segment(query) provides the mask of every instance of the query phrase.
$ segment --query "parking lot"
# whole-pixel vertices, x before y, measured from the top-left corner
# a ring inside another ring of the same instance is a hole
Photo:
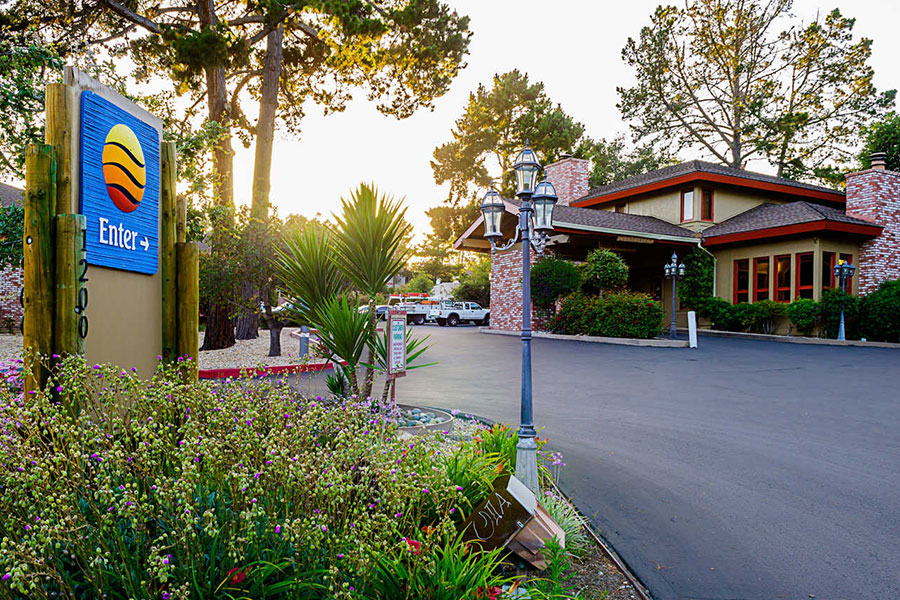
[[[883,599],[900,597],[900,433],[900,350],[800,345],[701,337],[699,350],[643,348],[542,339],[533,340],[535,422],[567,460],[561,485],[658,599]],[[422,359],[441,364],[410,372],[397,387],[398,401],[458,409],[511,423],[519,423],[520,342],[517,338],[480,334],[475,326],[449,328],[426,325],[412,331],[430,335],[431,348]]]

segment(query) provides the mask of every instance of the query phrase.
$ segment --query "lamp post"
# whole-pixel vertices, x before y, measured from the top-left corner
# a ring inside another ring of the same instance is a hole
[[[851,263],[839,259],[834,268],[834,272],[835,278],[840,280],[842,294],[841,303],[840,321],[837,340],[845,340],[844,296],[846,292],[846,280],[853,277],[855,270],[855,266]]]
[[[542,255],[552,228],[552,211],[558,199],[553,185],[545,179],[537,184],[537,174],[541,168],[534,151],[527,145],[518,155],[514,165],[517,185],[517,197],[522,201],[519,210],[519,222],[514,237],[502,246],[497,245],[502,236],[500,225],[505,206],[500,194],[492,187],[485,195],[480,208],[484,217],[484,237],[490,240],[492,251],[505,251],[522,239],[522,326],[521,330],[522,358],[520,423],[518,434],[516,476],[535,494],[539,494],[539,486],[536,453],[536,433],[533,422],[532,399],[531,336],[530,248]]]
[[[670,262],[666,264],[664,268],[665,276],[672,280],[672,308],[669,338],[673,340],[677,339],[676,330],[676,293],[677,279],[684,276],[685,270],[685,266],[682,261],[679,265],[677,254],[673,252]]]

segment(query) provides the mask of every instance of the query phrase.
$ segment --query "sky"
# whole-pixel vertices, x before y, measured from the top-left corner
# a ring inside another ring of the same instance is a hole
[[[361,182],[374,182],[381,191],[406,199],[407,215],[420,240],[430,229],[425,211],[445,199],[448,190],[435,184],[430,161],[434,148],[450,140],[455,120],[460,116],[470,94],[481,82],[489,86],[493,75],[517,68],[527,73],[532,81],[544,82],[547,95],[586,127],[588,136],[609,138],[628,130],[618,113],[616,87],[633,84],[632,71],[621,61],[621,50],[629,37],[636,37],[660,1],[634,0],[623,2],[560,0],[541,2],[530,0],[448,0],[459,13],[470,16],[472,36],[466,68],[462,69],[447,94],[437,100],[433,111],[422,110],[404,121],[382,115],[359,93],[344,112],[323,117],[320,109],[309,106],[300,138],[276,137],[273,161],[271,199],[280,214],[299,213],[310,217],[319,213],[326,217],[339,208],[341,199]],[[900,88],[900,35],[896,34],[900,16],[900,3],[895,0],[794,0],[793,15],[805,21],[834,8],[856,19],[855,36],[873,38],[873,63],[878,90]],[[236,200],[249,203],[253,164],[252,151],[239,147],[236,154]]]
[[[360,90],[344,112],[323,116],[320,108],[308,105],[299,138],[276,133],[271,180],[271,202],[282,216],[293,213],[327,217],[340,208],[340,199],[363,182],[373,182],[381,191],[406,200],[408,220],[413,224],[418,241],[431,230],[424,211],[446,199],[447,189],[435,184],[430,162],[434,148],[450,140],[455,121],[461,114],[470,94],[482,83],[490,87],[492,75],[518,68],[529,75],[530,80],[543,82],[549,98],[585,126],[588,137],[609,139],[629,130],[618,113],[616,87],[633,85],[633,73],[621,60],[621,50],[629,37],[636,37],[661,0],[630,0],[622,3],[599,0],[445,0],[461,14],[470,16],[472,37],[466,63],[445,95],[437,99],[433,110],[421,110],[404,121],[382,115]],[[855,36],[873,38],[872,63],[875,70],[875,84],[879,90],[900,88],[900,35],[896,32],[900,16],[900,2],[894,0],[795,0],[792,13],[803,22],[834,8],[856,19]],[[249,204],[252,186],[253,148],[246,149],[235,139],[235,197],[238,203]]]

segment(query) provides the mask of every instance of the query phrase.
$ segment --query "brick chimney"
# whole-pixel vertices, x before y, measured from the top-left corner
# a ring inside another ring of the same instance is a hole
[[[568,206],[572,202],[586,195],[589,190],[588,183],[590,164],[588,160],[575,158],[570,155],[564,155],[560,160],[545,167],[545,173],[548,180],[554,185],[559,199],[557,204]]]
[[[900,173],[886,169],[886,154],[874,152],[871,156],[871,169],[848,174],[846,178],[846,214],[881,225],[884,229],[879,237],[861,243],[859,254],[859,288],[861,293],[867,293],[875,290],[882,281],[900,278]]]

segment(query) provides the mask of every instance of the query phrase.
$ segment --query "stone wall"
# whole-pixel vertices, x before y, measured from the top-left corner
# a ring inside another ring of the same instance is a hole
[[[876,167],[865,171],[847,174],[846,211],[848,215],[872,222],[885,227],[879,237],[860,243],[858,267],[859,291],[864,294],[875,290],[882,281],[900,278],[900,173]]]
[[[9,323],[5,320],[9,318],[13,319],[13,327],[15,331],[19,331],[19,327],[22,314],[22,310],[19,300],[19,296],[20,290],[23,284],[23,272],[21,268],[12,268],[8,267],[0,271],[0,331],[7,332]]]
[[[522,266],[521,243],[504,252],[493,252],[491,264],[491,285],[490,328],[507,331],[521,331],[522,315],[521,305],[522,301]],[[532,305],[532,330],[545,330],[545,320]],[[538,259],[538,255],[531,248],[531,258],[532,266]]]

